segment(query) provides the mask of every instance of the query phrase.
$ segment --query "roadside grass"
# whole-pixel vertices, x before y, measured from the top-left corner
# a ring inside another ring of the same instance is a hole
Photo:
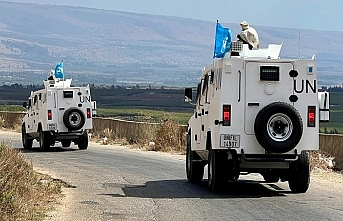
[[[0,144],[0,220],[43,220],[47,211],[52,209],[52,206],[55,201],[56,197],[61,196],[61,188],[64,182],[58,182],[46,175],[37,173],[33,169],[32,164],[28,163],[18,151],[3,144]]]
[[[147,141],[144,142],[139,144],[143,146],[148,150],[166,152],[184,154],[186,153],[186,135],[177,122],[171,121],[167,121],[162,123],[156,128],[156,130],[151,138],[152,142],[147,143]]]
[[[24,110],[25,110],[22,106],[16,105],[0,105],[0,111],[4,111],[15,112],[20,112]]]

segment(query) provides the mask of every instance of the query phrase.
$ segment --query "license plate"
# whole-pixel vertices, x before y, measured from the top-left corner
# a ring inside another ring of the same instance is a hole
[[[220,145],[221,147],[234,148],[239,148],[240,146],[240,135],[225,134],[221,134],[220,139]]]
[[[48,124],[48,130],[56,130],[56,124]]]

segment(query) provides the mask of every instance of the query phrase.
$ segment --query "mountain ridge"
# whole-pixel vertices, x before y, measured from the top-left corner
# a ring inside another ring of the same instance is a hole
[[[212,63],[213,48],[215,31],[215,22],[205,21],[179,17],[154,15],[70,6],[60,6],[25,3],[13,3],[0,1],[0,75],[12,75],[19,83],[27,81],[28,76],[36,75],[29,81],[40,83],[42,78],[62,59],[65,63],[65,69],[73,79],[81,83],[92,82],[99,84],[134,84],[138,82],[147,82],[158,85],[174,85],[195,84],[200,74],[201,68]],[[267,47],[269,43],[283,44],[280,57],[289,58],[298,58],[300,53],[300,57],[309,58],[316,54],[318,71],[321,84],[332,84],[343,69],[343,47],[340,43],[343,39],[342,32],[284,28],[253,26],[258,31],[262,47]],[[231,29],[234,37],[240,30],[239,24],[229,23],[220,23]],[[6,83],[9,79],[5,78],[1,83]]]

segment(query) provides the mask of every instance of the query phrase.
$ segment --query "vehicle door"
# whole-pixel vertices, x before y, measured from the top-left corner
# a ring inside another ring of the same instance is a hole
[[[201,92],[203,81],[201,81],[198,85],[197,89],[196,100],[195,124],[193,128],[192,128],[194,131],[194,138],[197,144],[200,145],[201,141],[202,133],[202,117],[201,113],[203,108],[203,101],[202,97]]]
[[[33,120],[34,116],[33,118],[32,103],[32,98],[30,97],[27,104],[27,111],[26,116],[25,120],[26,118],[25,124],[27,133],[34,132],[33,127]]]
[[[57,89],[57,105],[58,111],[57,109],[58,115],[58,121],[59,123],[63,123],[63,118],[65,111],[72,107],[78,107],[79,101],[78,97],[79,98],[78,94],[79,90],[76,88],[60,88],[62,89]]]
[[[254,124],[256,116],[261,109],[267,105],[274,102],[278,101],[282,101],[287,103],[291,103],[289,99],[292,94],[294,93],[293,86],[294,77],[290,77],[290,71],[294,69],[294,64],[292,61],[286,62],[275,62],[247,61],[246,64],[244,80],[245,78],[245,101],[246,99],[244,114],[244,125],[245,133],[250,135],[254,135]]]
[[[206,139],[208,127],[209,119],[209,114],[208,116],[209,111],[210,99],[210,87],[209,89],[210,83],[209,84],[210,77],[210,73],[207,73],[204,78],[201,93],[202,93],[202,97],[201,116],[201,139]]]
[[[39,117],[40,113],[39,100],[39,94],[35,94],[33,98],[32,109],[32,116],[33,124],[33,128],[37,128],[38,126],[38,124],[40,120],[40,115]]]

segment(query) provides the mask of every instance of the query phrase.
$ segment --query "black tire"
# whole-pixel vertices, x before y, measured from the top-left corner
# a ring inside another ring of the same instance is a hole
[[[261,174],[263,177],[265,181],[265,182],[270,183],[277,183],[280,179],[280,177],[279,173],[275,172],[277,171],[270,170],[266,170],[268,171],[265,171],[262,173]]]
[[[33,139],[28,139],[28,134],[26,132],[26,128],[24,123],[22,126],[22,142],[24,149],[32,149],[33,141]]]
[[[209,151],[208,168],[208,185],[211,192],[221,192],[228,181],[228,174],[226,170],[228,166],[228,158],[227,153],[226,151],[214,150],[210,149]]]
[[[66,110],[63,116],[63,122],[66,127],[70,130],[78,130],[82,128],[84,126],[85,122],[85,116],[83,112],[79,109],[74,107],[72,108],[68,108],[70,109]]]
[[[289,187],[293,193],[304,193],[308,190],[310,182],[310,156],[309,152],[303,151],[299,156],[297,161],[291,164],[289,180],[288,181]]]
[[[88,148],[88,132],[86,131],[84,131],[83,135],[81,135],[78,143],[78,147],[80,150],[84,150]]]
[[[276,102],[268,105],[261,109],[257,115],[255,120],[254,127],[255,136],[260,145],[266,150],[270,152],[277,153],[284,153],[289,151],[293,149],[299,142],[302,136],[303,130],[303,123],[300,115],[296,109],[289,104],[282,102]]]
[[[204,171],[204,163],[202,162],[201,161],[200,157],[196,158],[196,154],[191,150],[191,135],[189,134],[187,134],[187,140],[186,159],[186,170],[187,178],[190,182],[199,183],[203,179]],[[194,160],[198,160],[197,162]]]
[[[71,144],[71,140],[61,140],[61,143],[63,147],[70,147]]]
[[[40,128],[39,133],[39,141],[40,149],[43,151],[45,151],[49,149],[50,147],[50,136],[49,132],[42,131]]]

